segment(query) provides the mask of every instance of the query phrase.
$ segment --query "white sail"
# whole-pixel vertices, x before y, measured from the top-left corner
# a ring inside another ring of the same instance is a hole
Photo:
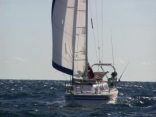
[[[52,9],[52,22],[53,42],[53,57],[52,61],[53,67],[60,71],[61,71],[70,75],[74,75],[78,76],[82,75],[85,70],[86,64],[86,0],[53,0]]]

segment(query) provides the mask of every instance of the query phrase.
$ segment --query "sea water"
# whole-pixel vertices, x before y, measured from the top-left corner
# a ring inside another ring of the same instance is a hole
[[[43,80],[0,80],[0,117],[156,117],[156,82],[120,82],[117,87],[119,91],[118,99],[117,99],[116,103],[104,104],[101,105],[96,107],[67,107],[65,104],[64,95],[65,87],[65,81]]]

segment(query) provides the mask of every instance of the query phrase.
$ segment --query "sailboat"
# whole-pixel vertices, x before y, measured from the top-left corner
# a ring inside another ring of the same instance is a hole
[[[64,95],[65,99],[66,105],[90,105],[106,103],[106,102],[115,100],[117,98],[118,92],[116,85],[112,86],[109,86],[109,83],[103,79],[107,75],[108,71],[106,71],[102,68],[105,66],[110,67],[112,68],[114,73],[117,72],[115,68],[112,64],[108,63],[101,63],[101,62],[91,65],[90,68],[93,69],[93,67],[99,67],[97,68],[102,70],[100,71],[93,71],[92,73],[94,74],[92,78],[89,77],[89,73],[90,71],[88,70],[89,66],[88,53],[88,22],[88,0],[53,0],[52,5],[52,9],[51,16],[52,24],[53,52],[52,65],[55,69],[59,71],[67,74],[71,76],[71,80],[70,83],[65,85],[66,90]],[[110,81],[114,83],[117,81]]]

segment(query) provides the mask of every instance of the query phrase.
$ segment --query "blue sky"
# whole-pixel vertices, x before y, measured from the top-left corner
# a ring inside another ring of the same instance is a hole
[[[90,0],[94,2],[90,2],[92,12],[90,12],[90,5],[89,8],[89,20],[91,15],[98,18],[93,18],[94,28],[96,40],[99,38],[100,44],[103,45],[103,51],[100,52],[104,54],[102,60],[109,63],[112,62],[111,49],[111,32],[113,42],[115,66],[120,76],[126,64],[130,61],[129,65],[124,74],[122,78],[123,81],[156,81],[156,33],[156,0],[103,0],[103,12],[102,12],[101,0],[97,0],[96,3],[98,9],[96,12],[95,5],[95,0]],[[52,54],[52,40],[51,17],[51,0],[35,0],[31,1],[25,0],[0,0],[0,55],[0,79],[48,79],[57,80],[61,79],[65,80],[65,78],[62,74],[54,69],[51,64]],[[89,27],[88,34],[89,32],[89,60],[91,64],[97,62],[96,55],[94,38],[93,31],[90,27],[90,21],[88,21]],[[103,26],[103,38],[102,35],[102,24]],[[103,13],[103,21],[101,15]],[[97,26],[99,31],[97,34]],[[69,79],[69,75],[65,77]]]

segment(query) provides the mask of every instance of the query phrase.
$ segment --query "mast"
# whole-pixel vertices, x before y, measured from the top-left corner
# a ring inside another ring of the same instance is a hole
[[[75,20],[73,21],[76,21],[72,24],[75,24],[75,28],[76,26],[77,12],[78,4],[78,0],[75,0],[75,4],[74,17]],[[72,62],[73,60],[72,69],[74,70],[74,63],[75,55],[74,51],[75,53],[75,47],[74,46],[71,48],[73,48],[72,52],[73,50],[73,56],[72,54],[73,59]],[[75,43],[76,37],[76,30],[77,29],[73,30],[73,32],[75,35],[74,34],[74,39],[72,40],[75,40],[71,42],[74,44],[71,45],[76,45],[74,43]],[[72,84],[73,86],[73,82],[74,72],[73,70],[72,79],[71,85]]]
[[[88,69],[88,0],[86,0],[86,65],[85,72],[86,70],[85,76],[87,79]]]

